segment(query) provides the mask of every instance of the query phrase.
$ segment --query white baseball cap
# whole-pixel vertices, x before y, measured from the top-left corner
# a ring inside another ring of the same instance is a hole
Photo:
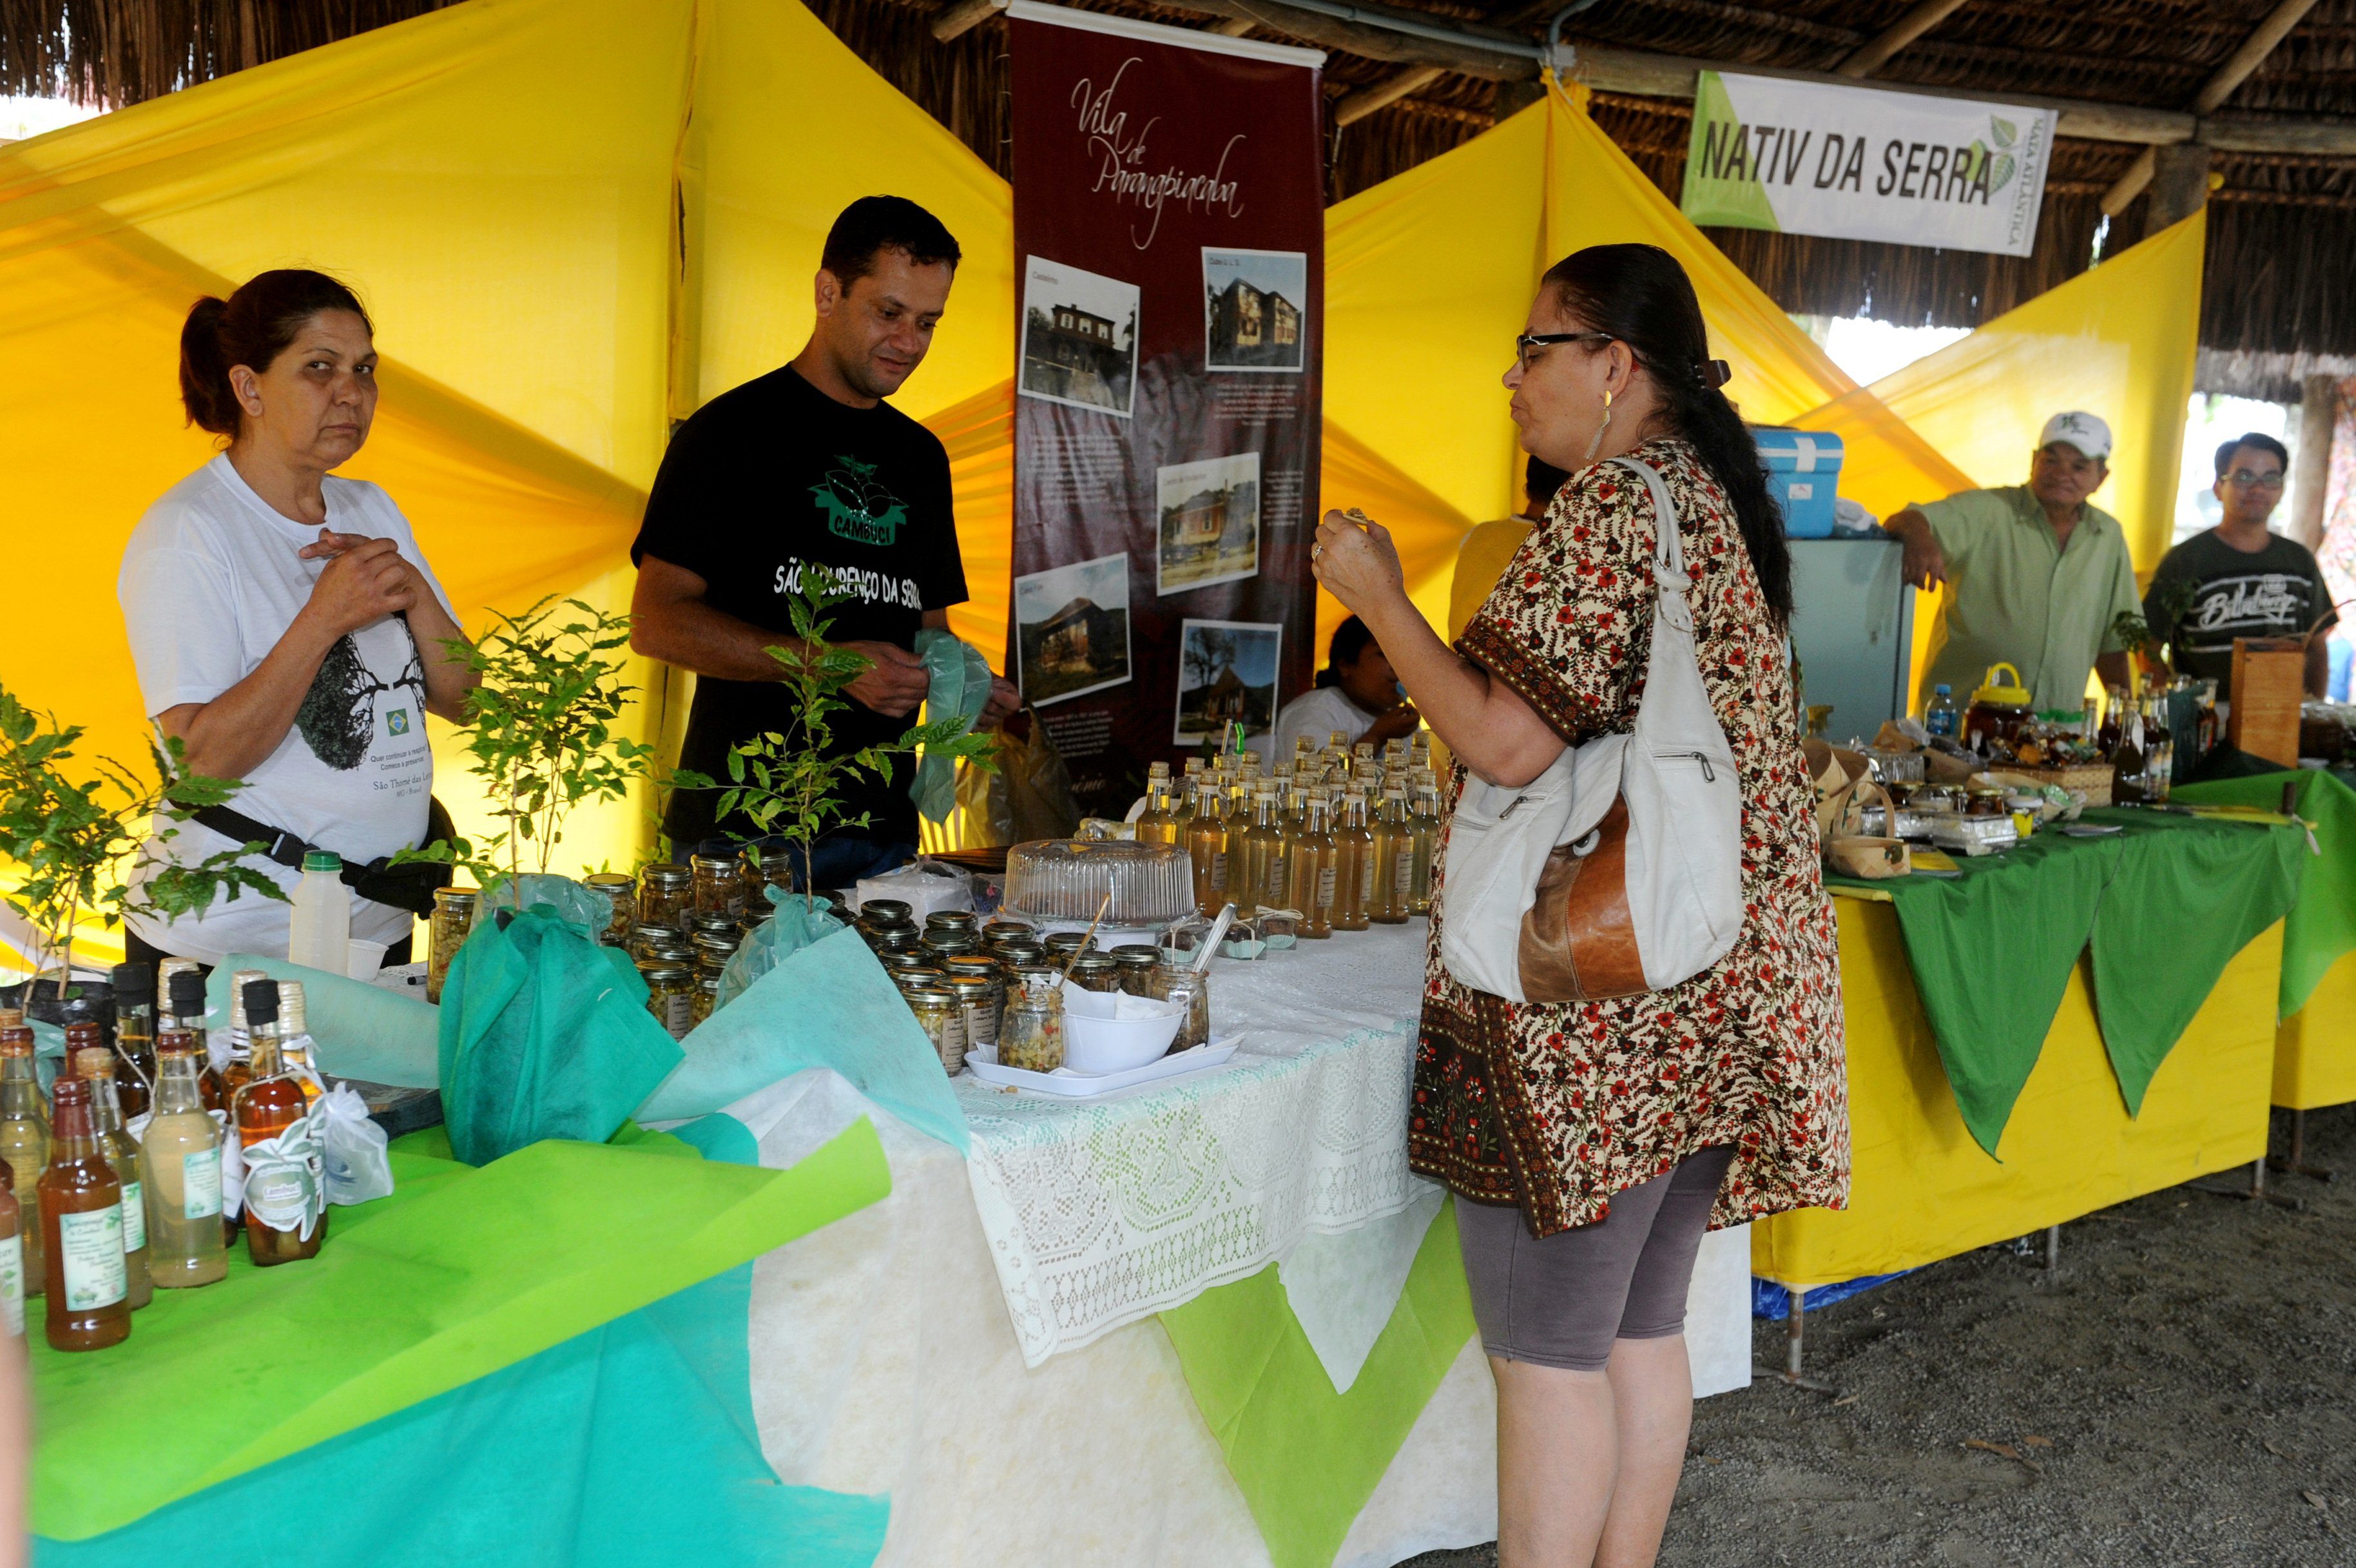
[[[2105,461],[2112,451],[2113,439],[2110,428],[2102,419],[2086,412],[2072,411],[2054,414],[2044,425],[2038,443],[2040,449],[2058,442],[2068,443],[2086,456]]]

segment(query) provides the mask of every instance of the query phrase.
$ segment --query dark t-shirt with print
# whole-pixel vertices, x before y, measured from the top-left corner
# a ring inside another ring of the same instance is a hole
[[[2173,668],[2183,675],[2225,682],[2231,679],[2233,644],[2237,638],[2295,637],[2334,619],[2329,596],[2314,555],[2299,542],[2271,534],[2264,550],[2248,553],[2232,547],[2210,530],[2171,548],[2157,568],[2145,596],[2145,617],[2155,637],[2169,643]],[[2171,600],[2183,599],[2189,588],[2190,597],[2180,618],[2167,614]]]
[[[954,529],[948,461],[939,439],[889,404],[858,410],[833,401],[787,365],[717,397],[678,428],[661,464],[632,553],[634,563],[652,554],[705,580],[704,603],[761,628],[791,635],[787,597],[808,565],[827,570],[851,596],[833,607],[830,641],[876,640],[911,649],[925,612],[960,603],[968,596]],[[680,765],[723,779],[729,748],[761,733],[785,730],[789,709],[781,685],[699,677]],[[914,768],[901,756],[885,779],[862,774],[840,792],[849,815],[869,814],[866,834],[882,841],[916,842],[917,819],[907,791]],[[918,716],[888,717],[856,704],[831,716],[832,749],[837,755],[899,737]],[[712,798],[680,790],[673,799],[665,826],[681,852],[711,832]]]

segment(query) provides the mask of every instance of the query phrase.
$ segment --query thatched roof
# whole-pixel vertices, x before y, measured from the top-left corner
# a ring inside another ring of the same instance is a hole
[[[2356,355],[2356,156],[2217,151],[2201,332],[2204,387],[2286,396],[2297,368]],[[1873,81],[2181,111],[2276,5],[2272,0],[1968,0],[1875,70]],[[0,0],[0,92],[52,91],[113,103],[129,102],[432,8],[434,0]],[[2100,197],[2139,154],[2134,144],[2063,137],[2056,142],[2036,252],[2026,260],[1742,231],[1712,231],[1712,237],[1787,310],[1970,327],[2082,271],[2094,256]],[[1775,68],[1826,70],[1913,8],[1910,0],[1601,0],[1569,24],[1576,41]],[[946,0],[809,0],[813,9],[859,54],[1003,173],[1008,169],[1004,22],[994,17],[944,43],[931,33]],[[1349,195],[1471,138],[1526,98],[1526,85],[1450,72],[1330,137],[1330,196]],[[2221,121],[2267,125],[2291,119],[2356,124],[2356,0],[2321,0],[2215,111]],[[1676,99],[1601,93],[1598,120],[1666,192],[1679,189],[1691,106]],[[1514,0],[1387,0],[1442,22],[1486,24],[1536,38],[1551,6]],[[1329,101],[1395,78],[1402,67],[1341,49],[1328,56]],[[1194,27],[1207,25],[1202,8],[1137,0],[1081,0],[1086,7]],[[2105,244],[2113,250],[2143,232],[2144,196],[2110,221]]]

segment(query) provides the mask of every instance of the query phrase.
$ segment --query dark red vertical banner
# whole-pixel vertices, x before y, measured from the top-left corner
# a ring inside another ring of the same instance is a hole
[[[1009,664],[1068,761],[1083,811],[1117,815],[1141,790],[1150,761],[1177,758],[1237,725],[1264,736],[1282,702],[1306,689],[1312,668],[1313,583],[1306,558],[1319,506],[1323,231],[1321,54],[1017,1],[1011,6],[1012,150],[1018,289],[1016,465]]]

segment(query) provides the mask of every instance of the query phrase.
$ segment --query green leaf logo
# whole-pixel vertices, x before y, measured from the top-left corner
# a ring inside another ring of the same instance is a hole
[[[1992,134],[1997,147],[2008,149],[2013,146],[2018,137],[2018,127],[2012,123],[2004,119],[1991,116]]]
[[[2016,171],[2016,161],[2012,155],[2007,153],[1997,156],[1991,180],[1992,189],[2002,189],[2010,182]]]

